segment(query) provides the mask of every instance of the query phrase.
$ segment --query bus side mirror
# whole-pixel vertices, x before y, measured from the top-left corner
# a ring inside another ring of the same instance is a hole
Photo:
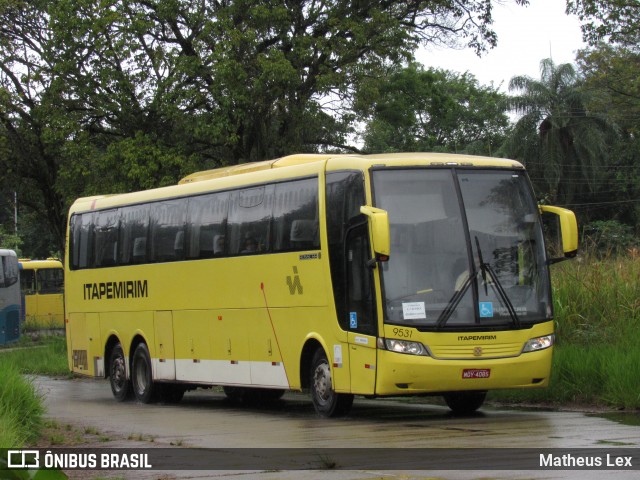
[[[367,206],[362,206],[359,211],[368,217],[370,227],[371,239],[376,261],[388,261],[390,253],[390,229],[388,215],[387,211],[378,208]]]
[[[574,212],[563,208],[553,206],[541,205],[539,209],[543,219],[543,225],[547,233],[552,232],[552,238],[558,238],[557,242],[550,241],[553,243],[558,243],[557,254],[562,254],[563,256],[549,259],[549,263],[556,263],[560,261],[575,257],[578,251],[578,231],[576,218]]]

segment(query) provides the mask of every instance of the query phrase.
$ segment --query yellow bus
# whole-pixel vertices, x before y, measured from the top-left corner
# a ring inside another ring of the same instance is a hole
[[[64,270],[61,260],[50,258],[46,260],[19,259],[23,319],[27,327],[38,329],[59,329],[64,328],[64,302],[63,298],[64,288]]]
[[[577,230],[574,213],[556,207],[538,207],[523,165],[511,160],[446,154],[410,153],[385,155],[300,155],[196,173],[183,179],[178,185],[134,193],[78,199],[70,209],[65,270],[66,329],[70,369],[79,374],[109,378],[113,395],[119,401],[135,396],[140,402],[179,401],[186,390],[202,386],[222,386],[229,397],[249,399],[278,399],[285,390],[309,390],[316,410],[322,417],[347,414],[356,394],[371,397],[440,394],[454,412],[472,412],[481,406],[489,389],[545,387],[549,381],[554,333],[550,280],[540,215],[543,210],[559,219],[565,257],[577,254]]]
[[[7,249],[0,249],[0,345],[4,345],[18,340],[20,336],[20,300],[18,259],[15,251]]]

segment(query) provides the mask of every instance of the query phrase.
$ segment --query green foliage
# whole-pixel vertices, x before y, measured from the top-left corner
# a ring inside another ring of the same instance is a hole
[[[33,214],[36,224],[44,225],[54,239],[51,250],[63,251],[66,211],[74,198],[91,194],[135,190],[174,183],[187,172],[294,153],[324,150],[358,150],[347,142],[352,131],[354,92],[365,79],[378,76],[389,66],[409,60],[419,44],[465,44],[479,52],[497,42],[491,26],[492,2],[469,0],[461,2],[313,1],[270,0],[266,2],[244,0],[195,2],[184,0],[156,2],[133,0],[98,2],[87,0],[6,0],[0,3],[0,22],[4,25],[0,49],[0,191],[18,191],[20,206]],[[30,239],[24,243],[30,248],[45,248]]]
[[[509,90],[518,93],[510,98],[511,109],[522,115],[517,122],[506,145],[506,152],[508,156],[521,160],[526,164],[537,192],[542,197],[548,197],[552,203],[569,204],[579,201],[594,192],[599,168],[605,165],[608,160],[608,145],[615,139],[615,129],[606,116],[588,111],[589,92],[581,88],[580,80],[574,67],[570,64],[555,65],[551,59],[541,61],[541,77],[539,81],[527,76],[516,76],[510,80]]]
[[[14,364],[2,358],[2,354],[0,352],[0,427],[0,448],[14,448],[28,445],[28,443],[37,439],[41,425],[44,410],[41,399],[30,382],[21,376]]]
[[[629,252],[634,247],[638,246],[640,240],[634,234],[632,226],[620,223],[616,220],[601,220],[592,222],[584,226],[583,233],[583,244],[588,251],[592,251],[597,254],[606,256],[622,254]]]
[[[619,135],[615,142],[610,143],[610,153],[606,168],[600,169],[595,190],[589,201],[597,204],[597,210],[589,215],[589,219],[608,219],[613,218],[631,225],[640,224],[640,146],[640,68],[640,54],[634,49],[613,46],[602,43],[592,48],[578,52],[577,61],[584,78],[584,89],[590,91],[589,110],[604,114],[617,125]]]
[[[636,1],[620,0],[567,0],[567,13],[576,14],[582,22],[583,37],[589,44],[593,45],[605,39],[615,43],[637,46],[640,40],[640,9]]]
[[[485,154],[491,155],[502,142],[508,124],[505,96],[492,87],[482,87],[471,74],[459,74],[434,69],[424,70],[420,65],[412,64],[408,68],[396,69],[386,77],[362,83],[357,104],[362,120],[368,121],[364,136],[366,150],[371,152],[434,151]]]

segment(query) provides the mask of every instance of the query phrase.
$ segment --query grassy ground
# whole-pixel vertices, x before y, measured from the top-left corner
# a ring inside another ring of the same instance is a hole
[[[606,406],[613,408],[640,409],[640,301],[640,256],[636,256],[602,259],[579,259],[552,266],[557,342],[554,354],[554,364],[550,388],[542,390],[500,392],[491,397],[504,401],[566,403]]]
[[[0,448],[13,448],[29,445],[39,438],[43,424],[42,415],[44,411],[41,399],[32,384],[23,374],[36,373],[40,374],[61,375],[68,374],[66,358],[66,347],[64,337],[48,337],[43,340],[34,341],[29,337],[23,337],[20,342],[0,351]]]

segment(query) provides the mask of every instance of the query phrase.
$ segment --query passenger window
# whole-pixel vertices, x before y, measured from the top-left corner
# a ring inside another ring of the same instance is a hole
[[[38,287],[38,294],[55,294],[63,292],[63,270],[55,268],[49,268],[45,269],[41,269],[37,271]]]
[[[21,290],[24,294],[34,294],[36,289],[35,282],[35,270],[23,270],[20,272]]]
[[[225,234],[230,193],[226,192],[193,197],[189,200],[187,225],[188,237],[187,258],[191,259],[204,258],[210,258],[216,256],[221,256],[225,254]]]
[[[94,212],[85,213],[83,214],[72,216],[71,227],[72,237],[71,242],[72,256],[71,261],[73,269],[78,269],[87,268],[93,265],[93,238],[94,226],[93,224]]]
[[[18,282],[19,275],[19,271],[18,262],[17,258],[13,256],[1,256],[0,275],[0,287],[5,288],[13,285]]]
[[[149,205],[136,205],[120,208],[120,214],[121,224],[119,238],[120,248],[120,264],[124,265],[145,263],[147,260],[147,242],[149,222]]]
[[[114,209],[112,210],[101,211],[97,213],[97,217],[94,234],[94,254],[95,262],[94,266],[98,267],[111,266],[116,265],[118,242],[118,211]]]
[[[180,260],[184,259],[184,253],[185,239],[184,234],[186,218],[186,213],[187,199],[177,199],[174,200],[156,203],[152,205],[151,214],[151,261],[160,262],[166,262]]]
[[[237,191],[233,193],[230,205],[228,231],[229,254],[233,255],[238,254],[243,255],[269,252],[271,247],[269,238],[274,196],[274,185],[267,185]]]
[[[306,179],[280,183],[275,185],[275,198],[273,220],[273,251],[277,252],[297,250],[319,249],[318,192],[318,182],[316,178]]]

